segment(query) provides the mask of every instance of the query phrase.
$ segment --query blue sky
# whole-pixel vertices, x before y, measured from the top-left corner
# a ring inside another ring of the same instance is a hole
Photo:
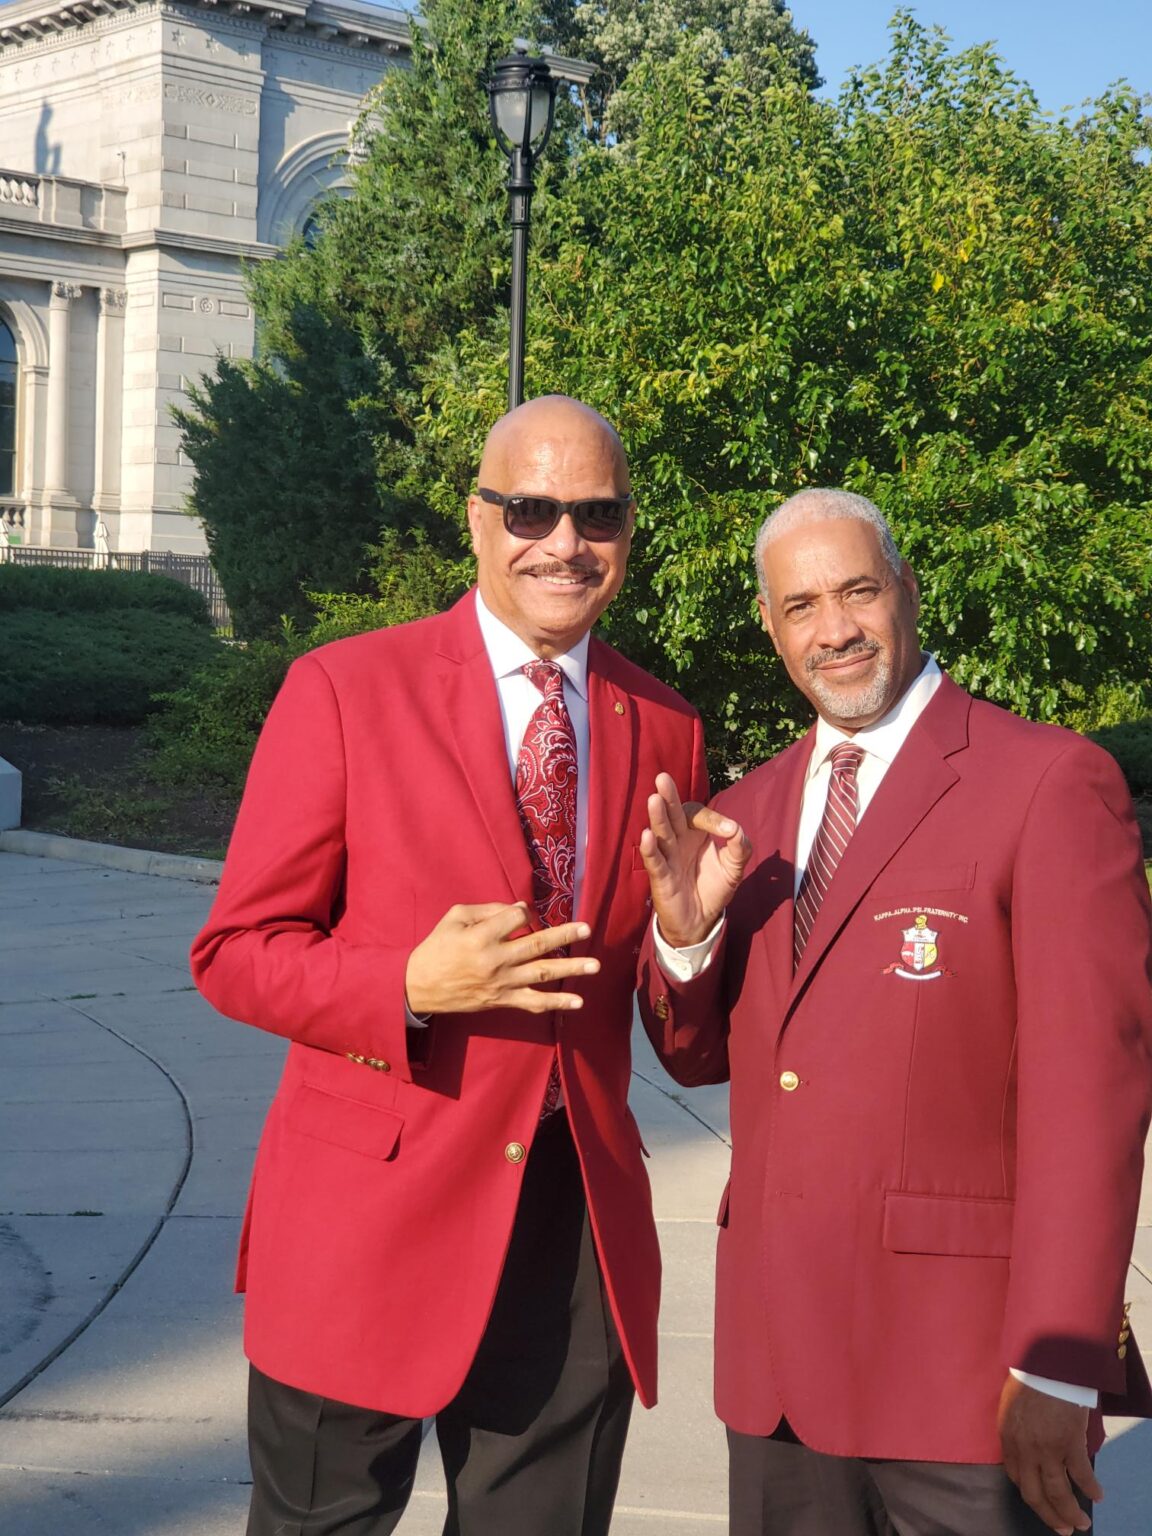
[[[1055,111],[1097,95],[1121,76],[1140,92],[1152,92],[1152,4],[1147,0],[923,0],[912,6],[920,23],[941,25],[959,47],[992,40],[1013,72],[1032,86],[1044,110]],[[830,92],[834,94],[852,66],[874,63],[888,52],[887,24],[896,8],[896,0],[790,0],[795,25],[806,28],[817,44],[817,64]]]
[[[1043,109],[1054,112],[1100,94],[1107,86],[1122,77],[1142,93],[1152,93],[1152,0],[919,0],[911,5],[921,23],[941,25],[959,47],[992,40],[1014,73],[1032,86]],[[880,61],[888,52],[888,25],[899,0],[790,0],[794,23],[807,29],[817,44],[817,60],[828,94],[836,94],[850,67]],[[419,9],[414,0],[381,0],[394,8]]]

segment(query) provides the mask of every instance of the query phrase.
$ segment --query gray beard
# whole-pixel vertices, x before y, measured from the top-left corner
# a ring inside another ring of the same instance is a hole
[[[815,671],[809,673],[809,686],[821,710],[845,722],[881,713],[889,700],[892,678],[891,658],[885,650],[877,654],[876,670],[871,681],[854,693],[827,682]]]

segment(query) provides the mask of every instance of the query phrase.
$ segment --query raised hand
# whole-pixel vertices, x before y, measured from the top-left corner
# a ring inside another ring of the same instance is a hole
[[[537,1013],[560,1009],[578,1009],[584,1005],[580,994],[542,989],[566,978],[598,973],[601,963],[593,957],[552,957],[552,952],[590,937],[589,925],[578,921],[521,933],[531,923],[527,904],[492,904],[454,905],[411,953],[406,972],[406,1000],[411,1011],[417,1015],[481,1011],[505,1006]]]
[[[656,777],[656,793],[648,799],[649,825],[641,834],[640,851],[649,877],[653,903],[662,937],[674,948],[682,948],[705,939],[739,886],[752,849],[738,824],[697,803],[682,804],[674,780],[665,773]]]

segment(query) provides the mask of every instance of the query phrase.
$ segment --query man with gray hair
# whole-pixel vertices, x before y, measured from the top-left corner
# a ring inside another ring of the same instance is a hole
[[[806,737],[719,796],[711,817],[683,805],[671,777],[660,775],[641,843],[656,914],[642,962],[641,1005],[653,1044],[685,1085],[731,1079],[732,1176],[719,1210],[715,1401],[730,1438],[732,1536],[1018,1536],[1090,1530],[1102,1411],[1152,1415],[1152,1394],[1131,1334],[1124,1292],[1152,1094],[1152,973],[1148,896],[1130,798],[1114,760],[1072,732],[1027,722],[965,693],[919,648],[917,582],[876,506],[842,490],[805,490],[764,523],[756,545],[762,622],[790,676],[820,717]]]

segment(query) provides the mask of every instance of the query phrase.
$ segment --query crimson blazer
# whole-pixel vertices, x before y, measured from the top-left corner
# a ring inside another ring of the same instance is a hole
[[[648,946],[642,961],[642,1008],[652,1041],[683,1084],[731,1080],[732,1176],[721,1205],[716,1310],[716,1405],[736,1431],[766,1436],[784,1415],[805,1445],[835,1455],[970,1462],[999,1461],[996,1407],[1008,1367],[1101,1389],[1107,1411],[1152,1412],[1148,1383],[1123,1320],[1123,1289],[1135,1223],[1152,1084],[1152,983],[1148,897],[1130,799],[1114,761],[1071,732],[1029,723],[970,697],[946,678],[892,763],[845,853],[794,977],[792,965],[794,850],[811,735],[718,796],[717,806],[742,823],[756,850],[711,969],[684,987],[664,979]]]
[[[215,905],[191,952],[196,984],[219,1011],[293,1041],[258,1151],[241,1248],[238,1289],[247,1289],[245,1345],[256,1366],[282,1383],[404,1417],[432,1415],[454,1398],[472,1361],[492,1307],[555,1047],[608,1296],[642,1402],[655,1401],[659,1256],[638,1130],[627,1106],[633,988],[649,893],[638,845],[655,774],[667,770],[707,793],[699,718],[678,696],[593,637],[589,651],[590,772],[587,856],[578,914],[592,926],[592,938],[577,949],[599,957],[602,971],[572,983],[587,999],[581,1012],[534,1015],[512,1009],[436,1017],[423,1035],[405,1028],[404,976],[408,954],[454,903],[532,900],[531,868],[515,805],[497,693],[470,594],[446,615],[328,645],[295,662],[260,737]]]

